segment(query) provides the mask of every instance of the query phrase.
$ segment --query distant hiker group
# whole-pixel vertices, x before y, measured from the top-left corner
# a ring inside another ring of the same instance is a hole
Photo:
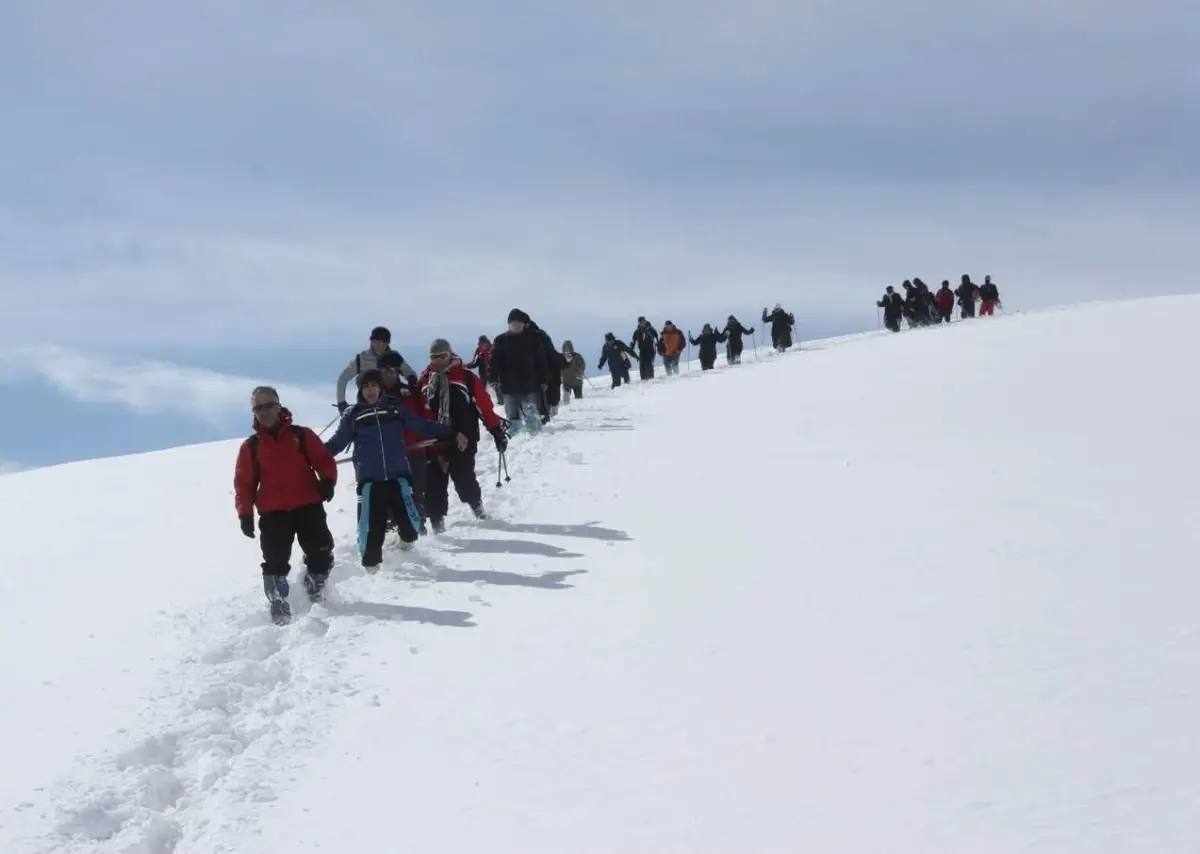
[[[962,274],[960,286],[951,291],[949,280],[943,280],[941,287],[936,293],[932,292],[919,277],[901,283],[905,292],[904,297],[895,292],[893,286],[888,286],[882,299],[877,302],[877,307],[883,309],[883,321],[886,328],[894,332],[899,332],[902,318],[910,328],[951,322],[954,305],[960,306],[960,320],[976,317],[976,303],[979,303],[979,316],[992,316],[996,305],[1003,307],[997,286],[992,282],[989,274],[982,285],[972,283],[968,274]]]

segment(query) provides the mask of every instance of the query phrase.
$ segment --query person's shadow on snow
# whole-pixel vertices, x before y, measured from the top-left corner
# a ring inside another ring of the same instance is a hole
[[[463,611],[442,610],[412,606],[366,601],[329,603],[326,606],[330,613],[339,616],[358,616],[384,620],[417,622],[446,627],[476,627],[472,613]]]
[[[567,551],[557,546],[526,540],[498,539],[454,539],[447,544],[446,551],[452,553],[532,555],[561,558],[578,558],[585,556],[581,553]]]
[[[507,532],[546,536],[560,536],[611,541],[632,541],[631,537],[624,531],[600,526],[595,522],[587,522],[574,525],[543,524],[535,523],[515,523],[497,519],[463,522],[457,525]]]

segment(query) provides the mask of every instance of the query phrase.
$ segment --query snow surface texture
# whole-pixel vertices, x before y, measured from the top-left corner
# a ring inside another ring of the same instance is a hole
[[[293,585],[294,625],[270,626],[257,579],[257,544],[240,536],[229,498],[236,441],[15,474],[1,481],[6,617],[0,624],[4,756],[0,787],[0,851],[213,854],[217,852],[870,852],[1194,852],[1200,849],[1200,638],[1194,394],[1196,298],[1176,298],[1003,318],[825,344],[729,369],[589,395],[541,435],[512,442],[512,483],[495,490],[495,455],[481,453],[481,479],[497,522],[468,522],[459,511],[448,533],[364,576],[353,550],[354,489],[342,483],[330,515],[341,546],[331,602],[311,609]]]

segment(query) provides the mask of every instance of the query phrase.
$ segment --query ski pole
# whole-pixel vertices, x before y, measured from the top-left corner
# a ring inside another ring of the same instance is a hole
[[[496,487],[498,488],[502,487],[501,478],[501,473],[503,473],[504,482],[511,482],[511,478],[509,475],[505,451],[499,451],[498,472]]]
[[[330,427],[340,419],[342,413],[338,412],[340,413],[336,416],[321,429],[318,434],[318,437],[322,436]],[[335,408],[338,404],[334,404]]]

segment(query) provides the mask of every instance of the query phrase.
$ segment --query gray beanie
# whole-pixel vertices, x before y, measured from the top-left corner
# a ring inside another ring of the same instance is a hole
[[[429,351],[430,355],[441,353],[446,353],[448,354],[453,352],[451,345],[445,338],[438,338],[433,341],[430,346]]]

